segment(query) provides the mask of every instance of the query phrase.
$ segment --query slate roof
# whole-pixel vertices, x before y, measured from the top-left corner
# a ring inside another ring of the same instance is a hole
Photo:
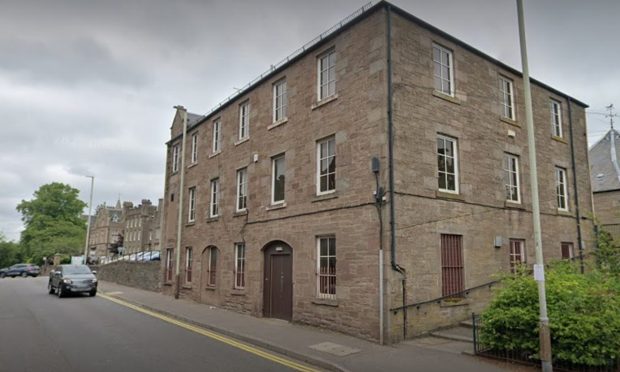
[[[187,122],[188,128],[191,128],[192,127],[202,120],[205,117],[202,115],[196,114],[188,112],[187,115]]]
[[[605,191],[620,190],[620,133],[614,129],[612,129],[589,150],[591,183],[593,192],[600,192]]]

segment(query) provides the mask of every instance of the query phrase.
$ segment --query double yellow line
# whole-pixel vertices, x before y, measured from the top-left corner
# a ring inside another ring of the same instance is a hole
[[[295,362],[291,360],[264,351],[257,348],[205,329],[164,315],[132,304],[114,297],[99,293],[100,297],[123,306],[185,329],[202,335],[253,354],[268,360],[281,364],[297,371],[310,372],[317,372],[317,370]]]

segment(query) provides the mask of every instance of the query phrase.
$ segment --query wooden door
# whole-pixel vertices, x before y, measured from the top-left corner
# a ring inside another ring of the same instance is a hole
[[[274,318],[288,320],[292,320],[292,296],[293,292],[292,279],[292,251],[286,244],[276,244],[265,249],[264,291],[264,316]]]

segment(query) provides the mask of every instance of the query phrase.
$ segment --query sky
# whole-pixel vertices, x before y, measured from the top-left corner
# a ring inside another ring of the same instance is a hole
[[[64,182],[80,190],[80,198],[88,203],[91,175],[95,175],[94,206],[104,203],[114,204],[119,198],[137,203],[144,199],[155,201],[164,194],[165,146],[174,112],[173,106],[182,104],[191,112],[203,114],[277,62],[366,3],[362,0],[263,0],[259,1],[223,0],[0,0],[0,232],[10,239],[17,240],[22,229],[21,217],[14,207],[22,200],[29,200],[41,185],[52,182]],[[587,116],[589,143],[593,144],[610,128],[605,107],[613,102],[620,110],[620,50],[618,46],[620,2],[613,0],[524,0],[530,76],[590,105]],[[521,70],[515,0],[393,0],[392,3],[508,65]]]

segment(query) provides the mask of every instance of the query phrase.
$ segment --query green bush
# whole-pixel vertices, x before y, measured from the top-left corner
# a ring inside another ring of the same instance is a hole
[[[560,361],[591,366],[602,366],[620,357],[620,279],[611,273],[591,270],[584,275],[580,273],[575,265],[567,262],[558,262],[546,270],[546,289],[553,357],[554,361]],[[487,310],[482,315],[481,342],[494,350],[520,351],[537,359],[539,348],[539,313],[537,285],[531,274],[521,270],[518,274],[504,277],[502,286]]]

